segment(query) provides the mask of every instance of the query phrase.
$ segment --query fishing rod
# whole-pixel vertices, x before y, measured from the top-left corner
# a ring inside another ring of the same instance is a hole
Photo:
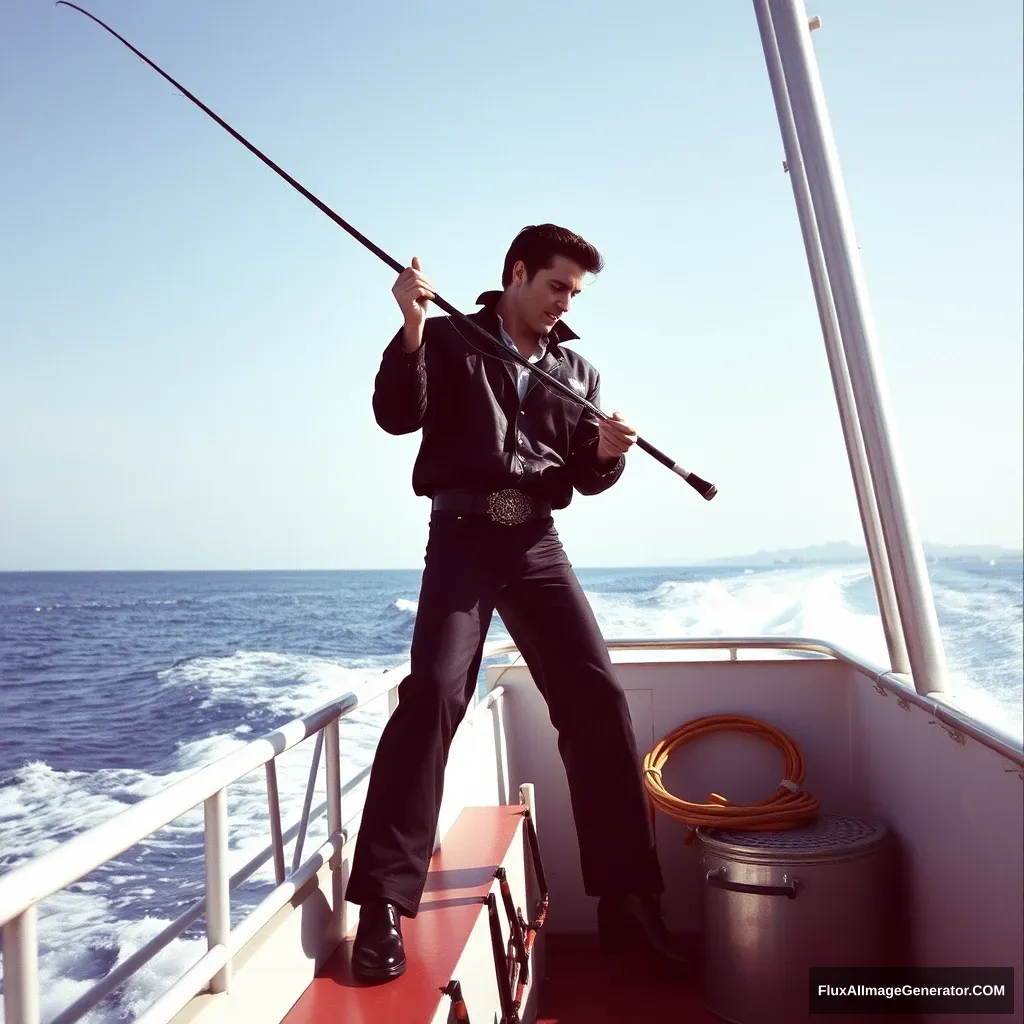
[[[113,29],[93,14],[68,0],[56,0],[57,4],[70,7],[94,21],[123,44],[205,112],[230,134],[356,240],[399,274],[406,269],[346,221],[246,139],[205,104]],[[559,380],[529,361],[516,350],[505,345],[477,323],[459,311],[435,292],[432,301],[452,317],[456,317],[495,346],[505,358],[510,356],[572,402],[585,408],[601,420],[612,421],[612,417]],[[707,500],[711,500],[717,493],[717,487],[684,468],[639,435],[636,442],[639,447],[682,478]]]

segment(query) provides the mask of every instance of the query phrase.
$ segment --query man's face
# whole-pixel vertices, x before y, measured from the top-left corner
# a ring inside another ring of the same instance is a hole
[[[542,337],[546,337],[558,321],[569,309],[573,298],[581,292],[585,272],[579,265],[562,256],[554,256],[551,268],[539,270],[531,279],[527,279],[525,267],[520,261],[513,269],[513,286],[517,309],[524,325]]]

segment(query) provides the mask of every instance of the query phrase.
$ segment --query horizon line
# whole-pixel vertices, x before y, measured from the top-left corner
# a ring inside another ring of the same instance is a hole
[[[0,568],[0,576],[15,575],[127,574],[248,573],[256,574],[284,573],[354,573],[423,572],[421,566],[361,567],[324,566],[318,567],[209,567],[87,568]],[[713,557],[695,560],[671,560],[662,562],[579,565],[580,570],[610,570],[673,568],[707,568],[729,562],[741,565],[747,559],[760,559],[785,552],[797,552],[805,549],[780,549],[776,551],[767,550],[747,555]],[[1005,547],[1001,545],[943,545],[950,548],[980,548],[997,549],[999,558],[1008,561],[1024,561],[1024,549]],[[951,554],[943,557],[959,560],[972,557],[983,560],[983,555]],[[778,559],[776,565],[799,564],[789,559]],[[866,549],[862,558],[858,557],[856,561],[868,561]]]

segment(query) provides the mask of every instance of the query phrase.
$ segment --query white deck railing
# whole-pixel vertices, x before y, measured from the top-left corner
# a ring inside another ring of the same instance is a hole
[[[351,712],[386,697],[390,714],[397,703],[397,687],[408,670],[408,664],[390,670],[359,694],[349,693],[201,768],[96,827],[0,877],[0,919],[4,968],[5,1024],[40,1024],[37,904],[75,882],[203,803],[206,895],[59,1014],[50,1024],[73,1024],[102,1001],[196,921],[206,915],[207,952],[145,1011],[138,1024],[166,1022],[201,991],[228,991],[231,959],[331,857],[339,855],[348,837],[343,826],[339,720]],[[1020,743],[941,701],[919,694],[909,680],[875,667],[834,645],[819,640],[785,637],[741,638],[643,639],[609,641],[610,650],[728,651],[730,660],[739,660],[739,652],[766,650],[812,654],[845,662],[875,681],[874,685],[928,711],[939,723],[973,737],[1023,767],[1024,751]],[[262,766],[266,771],[271,845],[228,878],[227,787]],[[317,738],[300,821],[285,832],[281,828],[276,769],[276,758],[316,733]],[[230,923],[230,891],[273,857],[276,887],[232,929]],[[301,864],[300,860],[308,823],[327,811],[328,839]],[[312,808],[321,752],[326,749],[327,800]],[[495,641],[484,648],[484,659],[518,653],[513,643]],[[290,874],[285,871],[284,844],[294,836],[297,840]],[[348,793],[370,772],[367,767],[344,786]]]

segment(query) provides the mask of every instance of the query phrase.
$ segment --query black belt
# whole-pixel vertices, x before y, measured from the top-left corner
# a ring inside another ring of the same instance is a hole
[[[512,488],[486,494],[461,490],[442,491],[432,498],[432,510],[439,511],[486,515],[494,522],[506,525],[516,525],[550,516],[552,511],[549,503],[542,502],[520,490]]]

